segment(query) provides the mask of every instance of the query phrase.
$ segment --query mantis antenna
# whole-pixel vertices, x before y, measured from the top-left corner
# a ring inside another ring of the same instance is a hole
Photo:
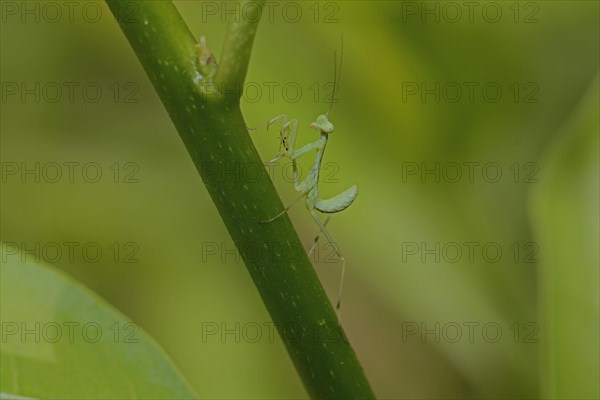
[[[339,73],[337,66],[337,53],[334,49],[334,82],[332,94],[329,108],[326,114],[327,117],[332,108],[337,92],[339,82],[338,79],[341,81],[341,75],[343,59],[343,34],[341,34],[340,39],[340,60]]]

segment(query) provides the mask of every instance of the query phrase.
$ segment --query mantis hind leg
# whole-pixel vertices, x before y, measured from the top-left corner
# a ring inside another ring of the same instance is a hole
[[[321,235],[322,230],[319,230],[319,231],[316,235],[310,248],[309,247],[308,256],[310,257],[312,254],[317,245],[320,238],[320,233]],[[329,215],[323,224],[324,227],[326,227],[329,222],[331,218]]]
[[[336,312],[338,319],[338,324],[340,321],[340,315],[341,301],[343,290],[343,286],[345,274],[346,264],[345,259],[340,250],[337,244],[331,236],[325,227],[325,224],[323,224],[314,210],[310,210],[311,214],[313,218],[317,223],[320,229],[333,247],[340,260],[342,264],[342,268],[339,288],[338,297],[336,304]]]
[[[305,197],[305,193],[301,193],[297,198],[292,201],[288,206],[284,208],[285,209],[273,217],[266,220],[259,221],[260,224],[270,223],[271,222],[285,214],[293,207],[296,203],[297,202],[304,197]]]

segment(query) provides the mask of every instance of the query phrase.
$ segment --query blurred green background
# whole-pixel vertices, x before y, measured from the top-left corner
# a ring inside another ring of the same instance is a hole
[[[307,125],[326,110],[333,72],[333,54],[344,34],[344,55],[340,97],[329,117],[335,126],[324,160],[328,165],[320,190],[326,198],[356,183],[361,189],[355,205],[333,218],[329,227],[348,260],[342,322],[379,398],[598,398],[598,127],[599,3],[590,1],[480,2],[471,15],[463,2],[347,2],[272,2],[256,37],[242,107],[248,126],[256,126],[281,112],[299,120],[299,144],[317,138]],[[234,247],[178,135],[140,65],[105,4],[80,2],[71,19],[63,7],[60,19],[41,3],[37,18],[3,11],[1,32],[2,138],[1,241],[29,248],[62,242],[98,243],[105,253],[99,262],[89,262],[77,251],[74,258],[40,256],[91,288],[155,337],[202,398],[306,398],[305,392],[279,338],[270,339],[271,321],[243,264],[233,254]],[[231,3],[183,1],[175,3],[195,36],[204,35],[218,60]],[[327,246],[321,246],[315,267],[331,299],[335,299],[340,269]],[[317,227],[300,204],[289,213],[308,248]],[[278,145],[277,132],[261,130],[252,135],[264,160],[274,157]],[[296,197],[282,165],[274,168],[273,179],[286,203]],[[96,162],[103,175],[96,184],[84,180],[81,166]],[[42,171],[39,183],[31,174],[21,177],[22,167],[33,168],[38,162]],[[49,166],[62,163],[62,178],[55,182]],[[66,162],[77,162],[73,182],[68,180]],[[247,327],[263,326],[259,340]],[[219,334],[208,335],[207,326],[219,326]],[[103,91],[96,102],[90,100],[99,86]],[[240,332],[221,337],[222,328]],[[40,95],[24,93],[22,83]],[[421,173],[438,165],[438,173]],[[7,173],[15,164],[20,172]]]

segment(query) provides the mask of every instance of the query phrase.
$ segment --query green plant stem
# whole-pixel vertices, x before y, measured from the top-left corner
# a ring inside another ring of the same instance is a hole
[[[240,5],[240,9],[248,10],[249,6],[251,11],[246,12],[243,18],[240,18],[229,25],[227,31],[219,68],[215,80],[219,87],[224,87],[236,93],[236,103],[240,99],[250,58],[253,42],[257,29],[264,1],[242,1]]]
[[[106,0],[154,86],[196,166],[275,324],[306,389],[312,398],[365,399],[374,397],[362,368],[341,327],[302,245],[287,215],[269,224],[258,224],[283,209],[283,205],[248,134],[239,106],[218,95],[207,95],[201,88],[203,79],[198,69],[196,42],[171,1],[146,1]],[[216,74],[217,82],[243,84],[258,19],[253,22],[232,24],[226,40],[223,59]],[[231,171],[246,171],[250,169],[261,171],[256,179],[249,179],[248,174],[239,173],[232,176]],[[125,19],[120,11],[133,6],[137,18]]]

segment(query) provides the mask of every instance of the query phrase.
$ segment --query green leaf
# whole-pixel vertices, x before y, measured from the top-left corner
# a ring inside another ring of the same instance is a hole
[[[599,256],[598,251],[599,235],[599,166],[598,149],[599,145],[598,94],[598,78],[592,84],[588,93],[547,154],[540,168],[543,179],[533,201],[534,219],[541,257],[540,273],[541,313],[542,324],[540,331],[544,346],[542,362],[542,393],[544,398],[587,399],[596,399],[600,397],[598,381],[600,352],[599,347],[599,294]]]
[[[32,260],[34,256],[22,253],[12,246],[2,244],[0,311],[2,331],[0,366],[0,398],[49,398],[72,399],[138,399],[195,398],[196,396],[160,347],[136,325],[92,292],[61,272]]]

